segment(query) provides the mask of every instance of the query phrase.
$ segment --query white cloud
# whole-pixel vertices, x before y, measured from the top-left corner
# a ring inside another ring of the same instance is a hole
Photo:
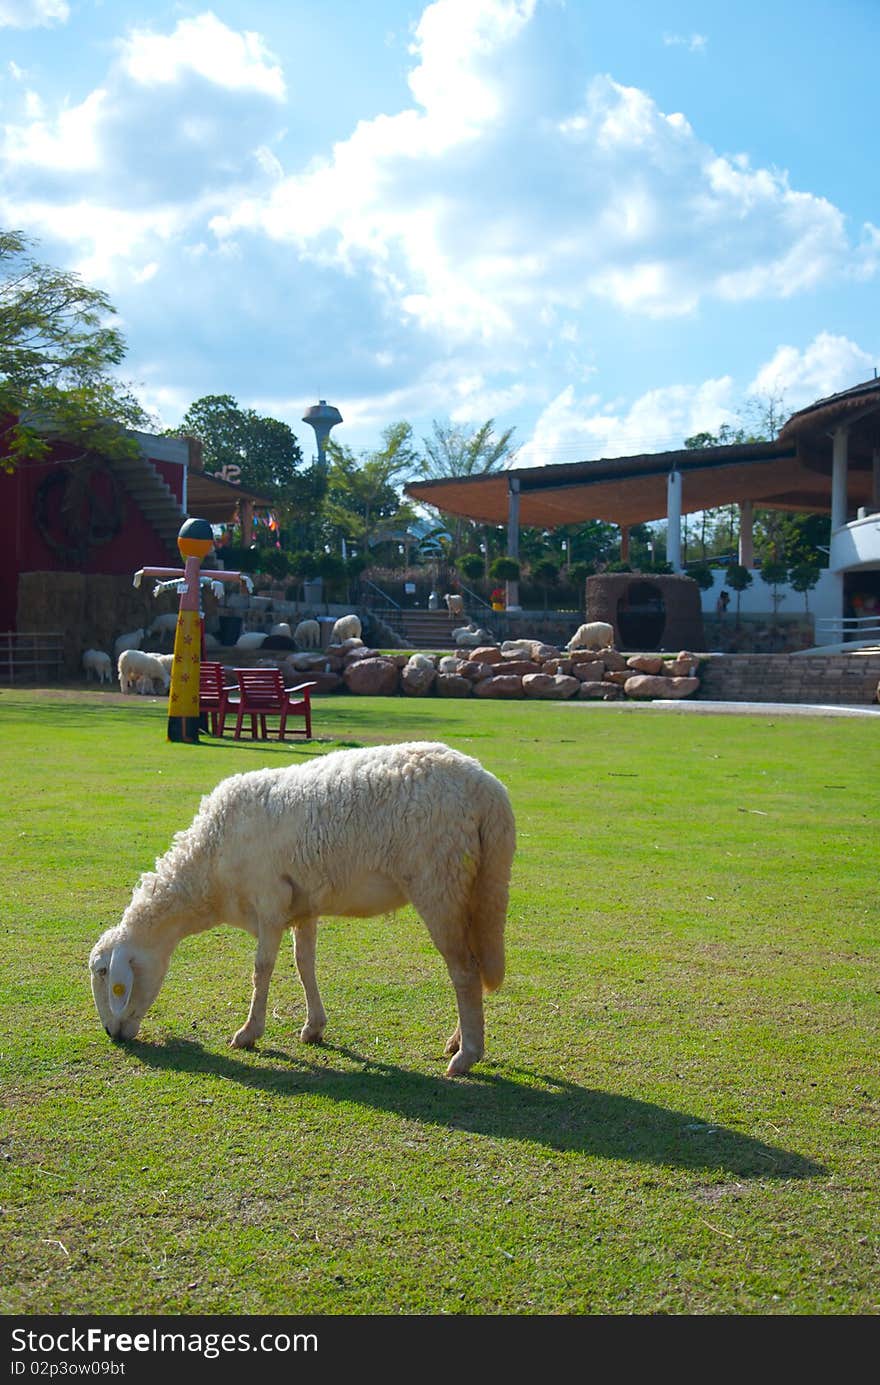
[[[694,33],[689,36],[670,34],[664,35],[663,42],[665,46],[676,46],[685,47],[689,52],[703,54],[707,51],[708,39],[705,35]]]
[[[120,44],[122,69],[136,82],[145,86],[165,86],[177,83],[187,74],[194,74],[216,85],[238,91],[253,90],[282,101],[285,95],[285,83],[281,67],[269,52],[259,34],[232,30],[209,11],[191,19],[181,20],[170,36],[143,29],[136,30]]]
[[[749,385],[749,393],[761,397],[784,397],[784,414],[790,414],[820,398],[848,388],[872,377],[875,366],[880,365],[880,354],[872,356],[846,337],[822,331],[802,350],[790,345],[780,346],[769,361],[762,365]]]
[[[699,431],[716,431],[724,423],[737,423],[734,407],[734,382],[730,375],[707,380],[697,386],[675,385],[648,391],[628,405],[616,400],[604,403],[598,393],[579,398],[569,383],[542,412],[529,439],[518,457],[518,466],[537,466],[551,463],[633,455],[682,447],[685,438]]]
[[[509,0],[436,0],[421,17],[412,50],[418,61],[408,80],[418,106],[359,123],[349,138],[334,145],[332,159],[276,182],[270,192],[240,202],[212,223],[218,237],[232,238],[244,228],[293,244],[301,256],[352,273],[367,269],[388,310],[442,340],[498,345],[516,331],[531,340],[548,313],[560,308],[587,315],[598,302],[636,316],[682,317],[711,302],[788,298],[841,275],[876,272],[880,234],[868,225],[860,248],[851,244],[842,212],[824,198],[791,188],[784,171],[751,167],[746,155],[722,156],[701,140],[681,112],[663,113],[647,92],[596,76],[575,106],[554,116],[546,87],[523,76],[525,52],[532,73],[545,61],[548,17],[560,13]]]
[[[51,26],[57,23],[64,23],[69,19],[70,7],[66,0],[0,0],[0,27],[26,28]]]

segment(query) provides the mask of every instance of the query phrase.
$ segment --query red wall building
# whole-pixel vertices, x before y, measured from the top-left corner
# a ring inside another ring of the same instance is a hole
[[[115,460],[84,456],[74,446],[56,444],[45,461],[20,463],[12,473],[0,472],[0,631],[15,631],[19,575],[28,572],[77,572],[87,574],[130,575],[143,566],[179,566],[176,537],[185,518],[189,444],[184,440],[137,433],[139,458]]]

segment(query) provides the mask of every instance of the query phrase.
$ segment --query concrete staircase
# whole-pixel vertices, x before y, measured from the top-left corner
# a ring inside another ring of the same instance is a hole
[[[436,611],[399,609],[392,612],[382,611],[382,617],[386,624],[399,633],[407,643],[415,649],[453,650],[457,647],[451,633],[465,622],[462,617],[451,618],[446,610]]]
[[[114,471],[129,494],[167,547],[173,566],[180,566],[180,557],[177,546],[177,536],[186,517],[173,492],[149,459],[142,455],[115,459],[112,464]]]

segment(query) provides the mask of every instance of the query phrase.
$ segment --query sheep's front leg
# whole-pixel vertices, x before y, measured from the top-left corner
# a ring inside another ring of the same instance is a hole
[[[253,976],[253,991],[249,1013],[246,1022],[232,1037],[229,1045],[239,1048],[250,1048],[264,1033],[269,986],[284,929],[284,926],[260,924]]]
[[[315,963],[318,920],[314,918],[296,923],[294,930],[294,941],[295,961],[305,996],[307,1008],[306,1022],[299,1036],[303,1042],[319,1042],[323,1035],[327,1019],[316,982]]]

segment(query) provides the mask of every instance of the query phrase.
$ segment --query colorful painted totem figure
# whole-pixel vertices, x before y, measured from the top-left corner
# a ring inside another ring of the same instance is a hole
[[[200,727],[199,704],[200,670],[203,638],[200,593],[202,578],[200,571],[201,562],[214,548],[213,532],[209,522],[199,519],[188,519],[181,528],[178,537],[178,548],[185,563],[184,570],[165,568],[144,568],[135,573],[134,585],[139,586],[142,577],[147,576],[163,579],[157,590],[174,584],[180,596],[170,683],[167,736],[169,741],[198,743]],[[250,587],[250,579],[244,574],[220,570],[211,572],[210,581],[243,583]]]

